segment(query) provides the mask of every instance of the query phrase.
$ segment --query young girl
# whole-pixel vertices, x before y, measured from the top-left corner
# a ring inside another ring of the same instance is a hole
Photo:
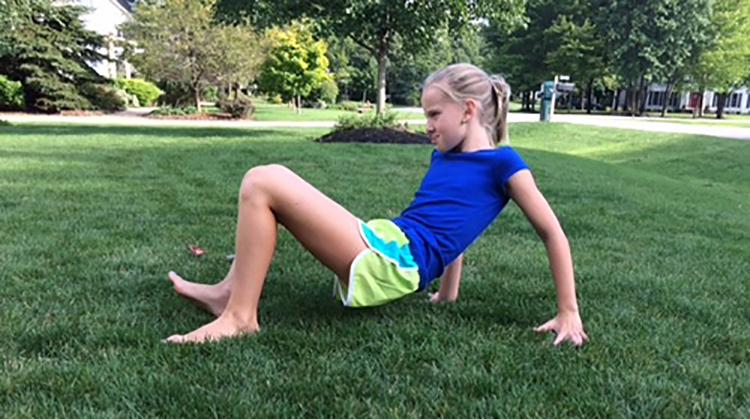
[[[429,297],[431,302],[449,302],[457,299],[464,251],[489,226],[510,199],[514,200],[527,217],[545,244],[557,294],[558,315],[534,330],[556,332],[555,345],[569,339],[577,347],[587,339],[578,310],[571,257],[567,239],[548,203],[539,191],[526,164],[509,146],[496,148],[497,143],[507,143],[507,115],[510,90],[502,78],[488,75],[473,65],[456,63],[433,74],[425,81],[421,101],[427,120],[427,132],[435,146],[429,168],[413,201],[400,216],[392,220],[376,220],[364,223],[285,167],[274,165],[253,168],[245,176],[240,187],[235,259],[225,279],[216,285],[192,284],[170,271],[169,276],[177,293],[217,316],[216,320],[186,335],[173,335],[166,340],[171,343],[200,342],[259,331],[257,306],[276,243],[278,223],[287,228],[297,240],[337,276],[335,289],[345,306],[358,307],[379,305],[424,289],[434,280],[440,278],[439,291]]]

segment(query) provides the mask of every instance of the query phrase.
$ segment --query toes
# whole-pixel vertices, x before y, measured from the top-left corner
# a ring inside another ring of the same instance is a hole
[[[177,273],[173,271],[169,271],[168,274],[168,278],[174,283],[181,281],[183,281],[183,280]]]
[[[184,336],[175,334],[163,340],[164,343],[171,344],[175,344],[184,343]]]

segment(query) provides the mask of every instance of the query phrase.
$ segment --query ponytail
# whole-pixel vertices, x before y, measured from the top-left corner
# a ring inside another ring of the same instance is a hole
[[[505,145],[509,144],[508,124],[507,120],[510,96],[511,92],[510,87],[505,81],[502,76],[492,75],[490,80],[495,107],[495,116],[493,126],[494,130],[494,145]]]

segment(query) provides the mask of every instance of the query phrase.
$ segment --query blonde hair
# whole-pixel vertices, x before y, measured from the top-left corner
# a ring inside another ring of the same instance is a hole
[[[434,86],[440,89],[455,102],[462,103],[470,98],[477,102],[480,122],[484,127],[493,146],[508,144],[509,140],[507,122],[508,105],[511,92],[509,86],[502,76],[496,75],[491,76],[476,66],[466,63],[459,63],[450,65],[431,74],[424,82],[423,90],[430,86]]]

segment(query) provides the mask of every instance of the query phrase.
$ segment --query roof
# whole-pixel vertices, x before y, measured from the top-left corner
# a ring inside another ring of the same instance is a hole
[[[133,10],[133,6],[136,0],[112,0],[113,2],[117,4],[130,14],[132,14]]]

